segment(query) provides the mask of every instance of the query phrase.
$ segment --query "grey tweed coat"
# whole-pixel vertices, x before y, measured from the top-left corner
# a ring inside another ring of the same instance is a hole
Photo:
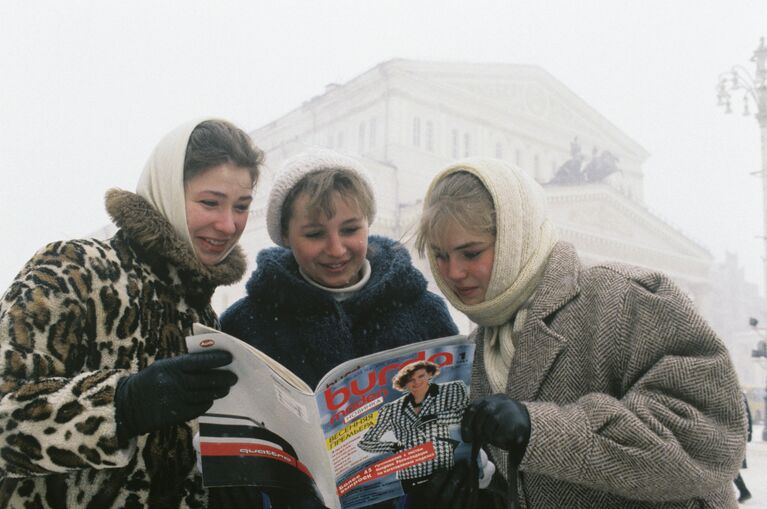
[[[531,418],[531,437],[518,474],[521,506],[527,508],[736,508],[732,480],[737,474],[745,448],[746,422],[737,379],[725,346],[696,311],[694,305],[668,277],[652,270],[615,263],[583,268],[572,245],[561,242],[554,247],[541,282],[532,299],[525,324],[515,341],[515,352],[505,393],[526,403]],[[483,343],[479,340],[472,384],[473,399],[492,393],[483,367]],[[505,453],[490,447],[501,472],[507,477]],[[482,338],[481,326],[473,337]]]

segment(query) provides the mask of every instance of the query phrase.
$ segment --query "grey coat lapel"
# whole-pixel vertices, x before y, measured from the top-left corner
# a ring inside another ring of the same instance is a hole
[[[525,324],[519,337],[514,339],[515,351],[508,379],[507,394],[514,399],[529,401],[535,399],[546,376],[557,357],[567,344],[567,338],[558,334],[547,325],[553,315],[579,294],[578,280],[580,269],[580,263],[573,247],[565,243],[557,243],[551,253],[541,282],[532,299]]]

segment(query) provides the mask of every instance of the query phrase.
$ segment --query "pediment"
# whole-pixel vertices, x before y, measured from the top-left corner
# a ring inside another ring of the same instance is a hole
[[[490,106],[494,111],[505,112],[509,116],[522,120],[526,118],[543,123],[552,128],[572,133],[601,145],[619,148],[623,152],[633,154],[638,160],[644,160],[648,155],[647,151],[562,83],[542,68],[532,65],[430,62],[401,60],[394,60],[381,64],[387,68],[387,74],[395,76],[399,74],[428,83],[427,92],[449,94],[450,90],[460,95],[461,100],[469,99]]]

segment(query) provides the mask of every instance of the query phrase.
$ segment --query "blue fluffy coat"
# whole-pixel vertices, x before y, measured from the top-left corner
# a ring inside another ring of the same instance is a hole
[[[284,365],[313,387],[327,371],[345,360],[421,340],[457,334],[457,329],[442,298],[428,291],[425,278],[412,264],[409,252],[400,244],[384,237],[370,236],[368,256],[371,266],[371,278],[362,289],[346,300],[338,303],[329,293],[311,285],[299,274],[298,266],[290,250],[278,247],[262,250],[257,257],[257,266],[246,286],[247,295],[228,308],[220,318],[224,331],[248,342]]]

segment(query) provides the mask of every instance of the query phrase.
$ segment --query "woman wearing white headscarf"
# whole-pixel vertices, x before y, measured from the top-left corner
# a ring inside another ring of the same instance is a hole
[[[555,229],[546,213],[544,190],[523,171],[497,160],[478,158],[455,163],[436,176],[426,196],[417,244],[422,252],[427,250],[434,278],[452,304],[479,325],[473,334],[477,347],[471,390],[473,399],[462,420],[463,439],[487,445],[502,475],[509,481],[510,503],[524,507],[723,508],[736,506],[731,480],[736,475],[744,447],[745,419],[736,376],[725,345],[708,326],[685,295],[667,276],[651,270],[612,262],[584,268],[571,244],[556,241]],[[435,487],[437,507],[466,507],[474,498],[472,483],[456,476],[444,478]]]
[[[187,354],[185,339],[196,321],[215,327],[218,322],[209,302],[215,287],[240,280],[247,266],[237,243],[243,230],[263,156],[243,131],[222,120],[205,120],[184,124],[167,135],[150,156],[135,193],[113,189],[106,194],[106,208],[119,230],[109,240],[86,239],[54,242],[41,249],[22,269],[0,302],[0,507],[205,507],[208,497],[194,468],[193,419],[204,412],[237,381],[234,373],[218,369],[232,360],[226,351]]]

